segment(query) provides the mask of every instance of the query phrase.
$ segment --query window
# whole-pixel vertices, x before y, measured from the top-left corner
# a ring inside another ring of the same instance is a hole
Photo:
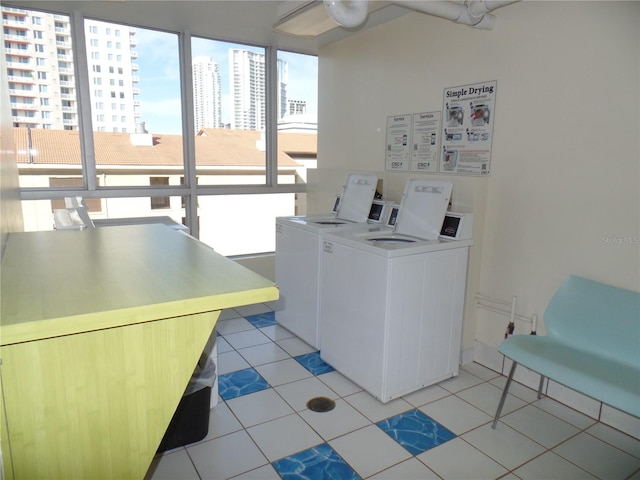
[[[305,170],[315,166],[315,122],[304,118],[316,116],[317,61],[315,57],[191,36],[188,32],[170,32],[84,19],[84,34],[72,31],[78,23],[56,15],[55,19],[70,35],[55,34],[43,29],[42,45],[51,45],[58,39],[57,54],[60,103],[37,109],[31,122],[43,130],[52,128],[60,142],[41,140],[47,136],[39,133],[32,150],[19,157],[19,163],[34,163],[36,168],[20,169],[21,196],[27,201],[39,202],[46,190],[56,188],[56,194],[81,192],[101,203],[101,218],[167,215],[179,222],[184,217],[194,234],[227,256],[273,251],[274,217],[304,212]],[[180,80],[188,72],[180,72],[179,34],[191,42],[191,58],[187,60],[192,76],[193,105],[184,106]],[[78,183],[55,184],[49,181],[51,166],[39,161],[38,152],[54,153],[58,147],[65,161],[70,173],[55,178],[74,178]],[[183,159],[183,120],[195,130],[195,150],[186,149],[190,157]],[[73,62],[72,38],[84,38],[87,62]],[[90,107],[90,119],[79,125],[78,102]],[[112,40],[121,49],[112,54],[96,50]],[[277,118],[277,133],[272,139],[264,134],[273,118]],[[36,224],[50,228],[50,201],[46,201],[49,209]],[[39,12],[44,25],[53,25],[54,15]],[[277,155],[272,158],[267,143],[277,140]],[[271,84],[266,71],[277,72],[276,84]],[[31,87],[12,79],[12,89]],[[122,44],[106,36],[107,31],[121,37]],[[23,55],[25,61],[37,65],[36,56]],[[193,176],[184,181],[187,161]],[[136,194],[128,198],[118,196],[133,189]],[[96,88],[113,81],[108,91]],[[221,219],[229,223],[224,229],[219,228]],[[34,92],[35,106],[42,99]],[[237,95],[243,88],[247,95],[243,98]],[[67,155],[67,144],[76,150]],[[239,216],[251,219],[238,224]],[[79,138],[85,138],[81,151]],[[183,119],[184,111],[192,118]],[[304,143],[294,136],[305,137]]]
[[[36,39],[42,39],[44,38],[43,31],[34,30],[33,33],[33,37]],[[17,34],[21,35],[24,35],[24,32],[20,32]]]
[[[196,158],[200,157],[207,158],[206,151],[217,151],[219,157],[216,164],[212,161],[197,161],[198,172],[215,184],[266,184],[266,149],[259,143],[266,120],[266,73],[265,66],[266,52],[264,48],[240,45],[194,37],[192,41],[192,64],[194,129],[196,133]],[[235,162],[233,158],[234,147],[226,140],[230,131],[235,131],[238,139],[248,145],[258,145],[252,151],[248,151],[245,160],[246,173],[233,176],[211,176],[212,169],[225,165],[233,166]],[[244,91],[246,95],[238,96],[234,95],[234,91]],[[232,99],[236,101],[223,101],[224,97]]]
[[[271,252],[275,250],[275,237],[274,233],[275,217],[280,216],[289,216],[294,214],[295,193],[284,193],[282,194],[225,195],[198,196],[198,201],[200,216],[200,240],[209,245],[222,255],[229,256],[257,253]],[[242,218],[241,223],[236,219]],[[219,227],[224,224],[224,228]]]
[[[105,105],[110,113],[101,119],[100,127],[115,135],[107,135],[100,131],[94,132],[94,143],[96,147],[96,162],[98,169],[101,164],[112,164],[113,158],[108,156],[109,150],[97,149],[98,144],[108,143],[122,152],[120,171],[118,180],[111,175],[111,186],[126,186],[149,187],[153,170],[161,169],[157,162],[157,158],[162,158],[163,168],[169,168],[184,175],[184,164],[181,145],[182,141],[182,121],[179,113],[181,94],[179,76],[178,35],[140,28],[135,28],[136,45],[132,48],[132,52],[137,54],[136,62],[141,68],[134,73],[133,55],[122,56],[117,71],[128,79],[126,84],[123,80],[117,90],[114,77],[117,67],[102,63],[104,74],[96,73],[93,78],[100,79],[103,85],[113,85],[105,96],[111,100]],[[156,129],[157,112],[168,109],[161,103],[166,96],[178,105],[177,110],[173,109],[171,114],[176,130],[171,140],[164,140],[159,148],[154,148],[154,136],[166,133],[161,129]],[[120,28],[117,24],[85,19],[85,31],[88,25],[95,25],[103,32],[109,30],[113,32]],[[145,175],[132,175],[128,173],[126,164],[137,165],[149,172]],[[126,132],[136,132],[136,124],[145,122],[147,133],[130,135]],[[162,82],[157,81],[159,68],[176,73],[173,77],[165,75]],[[96,115],[105,111],[97,108],[93,102],[94,108],[92,115],[97,124]],[[142,104],[141,115],[134,115],[135,107]],[[162,67],[156,66],[159,56],[162,62]],[[163,54],[157,55],[160,47]]]
[[[151,210],[160,209],[166,209],[170,208],[170,197],[151,197]],[[150,177],[149,181],[151,186],[169,186],[169,177]]]
[[[42,80],[46,80],[47,78],[47,73],[42,71],[38,71],[38,79]]]
[[[69,187],[80,188],[84,186],[83,177],[76,177],[70,176],[68,177],[49,177],[49,183],[51,187]],[[87,207],[87,212],[102,212],[102,204],[100,199],[85,199],[85,203]],[[64,199],[51,201],[51,210],[61,208],[66,208]]]

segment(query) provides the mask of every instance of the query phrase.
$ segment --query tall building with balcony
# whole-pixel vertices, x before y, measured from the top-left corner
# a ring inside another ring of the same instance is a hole
[[[266,122],[266,108],[265,87],[266,83],[265,58],[264,54],[238,49],[231,49],[229,53],[230,57],[229,81],[231,97],[233,101],[231,123],[231,129],[255,130],[259,131],[264,130]],[[278,118],[282,118],[286,113],[287,101],[288,67],[285,61],[278,59],[278,80],[279,84],[278,93]]]
[[[212,60],[211,57],[202,56],[194,58],[192,66],[193,89],[194,105],[194,115],[195,131],[197,132],[204,128],[222,128],[221,100],[221,89],[219,65]]]
[[[139,77],[135,73],[138,69],[138,65],[134,63],[138,55],[135,49],[137,43],[135,37],[136,32],[135,28],[91,20],[85,20],[85,33],[93,125],[94,131],[121,132],[134,132],[137,119],[141,116],[137,96],[140,92],[136,85],[139,81]]]
[[[74,130],[78,125],[75,101],[71,102],[68,97],[75,93],[69,18],[64,16],[47,14],[2,6],[4,45],[12,118],[14,126],[21,127]],[[72,108],[63,110],[63,105]]]
[[[67,130],[77,130],[79,124],[77,94],[77,80],[74,67],[70,20],[68,16],[2,6],[4,45],[13,126],[20,127]],[[135,97],[139,92],[135,85],[139,79],[134,74],[138,66],[133,62],[137,56],[135,49],[135,29],[86,19],[85,26],[92,106],[91,110],[94,130],[103,131],[132,132],[135,128],[136,120],[140,115],[138,110],[139,104]]]

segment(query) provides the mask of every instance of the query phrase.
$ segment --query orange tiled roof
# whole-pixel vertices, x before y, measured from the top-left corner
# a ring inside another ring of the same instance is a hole
[[[175,166],[182,165],[182,135],[152,134],[153,146],[133,146],[129,133],[94,132],[94,145],[97,166]],[[195,138],[196,166],[225,166],[264,167],[266,155],[255,146],[260,139],[260,132],[240,130],[214,129],[202,129]],[[30,129],[31,143],[33,153],[31,163],[29,159],[29,131],[25,128],[14,128],[14,136],[19,164],[33,163],[39,165],[81,165],[79,131],[35,129]],[[315,156],[317,149],[317,135],[306,133],[278,133],[278,165],[295,167],[300,165],[291,157],[296,155]]]

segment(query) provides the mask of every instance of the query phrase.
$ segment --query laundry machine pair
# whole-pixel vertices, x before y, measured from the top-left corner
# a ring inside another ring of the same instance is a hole
[[[395,228],[386,232],[368,228],[324,233],[321,258],[320,315],[322,325],[320,355],[323,360],[384,403],[395,398],[456,375],[458,371],[469,248],[472,244],[469,225],[472,216],[453,216],[447,220],[445,233],[443,224],[452,189],[451,182],[411,178],[406,184]]]
[[[378,179],[376,175],[365,173],[351,173],[347,176],[334,212],[324,214],[304,215],[288,217],[277,217],[276,225],[275,279],[280,291],[280,298],[275,305],[275,320],[314,348],[320,348],[319,300],[319,290],[321,274],[320,259],[322,233],[329,230],[338,231],[352,228],[362,224],[381,225],[387,223],[391,210],[391,203],[380,200],[374,200]]]

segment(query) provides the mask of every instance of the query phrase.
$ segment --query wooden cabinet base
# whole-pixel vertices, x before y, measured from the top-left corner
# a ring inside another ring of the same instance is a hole
[[[5,478],[28,479],[44,478],[143,479],[189,381],[206,342],[214,328],[219,312],[209,312],[5,346],[1,353],[6,418],[10,419],[7,426],[3,420],[3,439],[8,438],[9,442],[3,450]]]

